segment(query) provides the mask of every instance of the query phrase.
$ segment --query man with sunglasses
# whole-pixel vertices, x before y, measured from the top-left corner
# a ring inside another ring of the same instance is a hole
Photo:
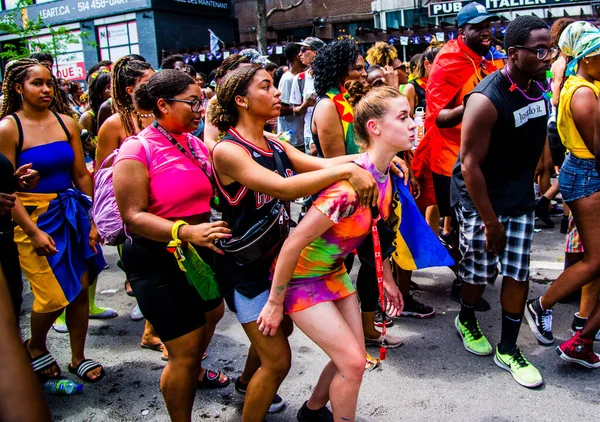
[[[307,69],[295,76],[292,86],[290,97],[290,101],[296,108],[300,107],[307,101],[313,103],[305,109],[302,113],[304,117],[303,134],[305,153],[310,154],[310,146],[312,142],[312,133],[311,126],[312,114],[316,100],[316,96],[314,86],[314,80],[312,75],[311,66],[312,62],[318,53],[318,50],[326,45],[323,41],[315,37],[308,37],[303,41],[296,44],[301,48],[298,57],[303,65]]]
[[[543,381],[539,372],[523,355],[516,343],[524,313],[529,284],[530,251],[533,238],[535,199],[532,180],[545,143],[548,112],[549,89],[545,75],[558,51],[552,47],[549,31],[544,21],[534,16],[520,16],[510,23],[506,30],[504,45],[508,55],[507,67],[484,78],[473,91],[465,97],[459,160],[453,169],[451,203],[455,208],[460,226],[460,249],[462,258],[459,264],[459,277],[462,281],[461,310],[455,321],[456,328],[462,338],[464,347],[473,354],[482,356],[494,353],[491,345],[483,334],[475,316],[475,304],[482,294],[487,283],[493,283],[498,275],[498,264],[501,264],[502,286],[501,292],[502,320],[501,337],[495,352],[494,361],[499,367],[509,372],[520,385],[531,388],[541,385]]]
[[[294,105],[291,100],[291,95],[294,78],[305,68],[298,57],[300,49],[298,45],[294,43],[290,43],[285,46],[284,53],[288,61],[289,69],[282,76],[279,82],[278,89],[281,93],[281,101],[282,105],[277,125],[277,130],[279,133],[291,131],[290,144],[304,153],[304,120],[303,116],[307,108],[314,104],[307,101],[302,102],[301,105]]]
[[[432,64],[426,90],[426,104],[425,137],[416,151],[413,163],[413,171],[418,178],[428,173],[427,164],[431,168],[435,197],[441,217],[448,218],[451,223],[451,231],[443,230],[442,237],[451,249],[455,260],[459,261],[457,224],[450,202],[450,184],[453,166],[456,162],[461,142],[461,123],[464,110],[463,98],[476,87],[481,80],[504,65],[502,60],[489,60],[484,57],[489,53],[492,41],[491,22],[498,21],[499,17],[489,14],[484,6],[475,2],[464,5],[457,16],[458,38],[450,41],[440,50]],[[455,278],[451,291],[451,298],[460,302],[460,279]],[[481,297],[476,307],[478,311],[487,311],[491,307]]]

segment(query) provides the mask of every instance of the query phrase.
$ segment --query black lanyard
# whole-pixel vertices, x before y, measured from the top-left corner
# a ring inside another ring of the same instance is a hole
[[[213,189],[213,193],[215,193],[216,189],[213,178],[209,174],[207,170],[207,166],[206,162],[201,160],[198,156],[194,148],[190,139],[188,137],[188,145],[190,152],[189,152],[178,142],[174,138],[166,129],[164,129],[156,120],[151,124],[166,138],[183,154],[198,166],[202,170],[209,180],[211,184]]]

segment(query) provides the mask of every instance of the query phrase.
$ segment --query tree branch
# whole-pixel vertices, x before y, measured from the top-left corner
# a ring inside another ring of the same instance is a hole
[[[266,16],[267,21],[273,14],[278,13],[285,12],[293,9],[294,8],[298,7],[302,4],[304,0],[300,0],[295,3],[290,5],[291,6],[283,7],[273,8],[269,10]]]

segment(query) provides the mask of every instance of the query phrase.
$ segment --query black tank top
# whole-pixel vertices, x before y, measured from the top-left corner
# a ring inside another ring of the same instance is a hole
[[[488,154],[480,166],[487,185],[489,199],[496,214],[506,216],[519,216],[533,211],[535,207],[535,198],[532,180],[545,143],[548,114],[548,103],[542,96],[542,91],[535,82],[531,81],[531,88],[527,93],[530,98],[541,97],[536,100],[529,100],[518,90],[510,91],[511,84],[500,69],[481,81],[473,91],[465,97],[464,103],[467,107],[470,96],[476,92],[488,97],[497,111],[498,119],[492,128]],[[459,203],[464,210],[471,211],[476,210],[464,182],[459,158],[453,170],[451,189],[451,205]],[[541,83],[546,90],[547,81]]]
[[[414,80],[410,82],[409,83],[414,86],[415,91],[417,99],[417,103],[415,109],[419,107],[422,107],[424,111],[425,110],[426,104],[426,92],[424,88],[422,88],[416,80]]]
[[[241,236],[260,219],[267,216],[277,199],[263,193],[251,190],[237,182],[224,186],[219,183],[217,173],[217,181],[223,220],[228,223],[234,237]],[[240,267],[232,261],[227,269],[232,272],[227,276],[237,291],[247,297],[252,298],[270,288],[269,272],[273,259],[265,259],[246,266]],[[272,154],[278,154],[281,160],[286,173],[283,177],[291,177],[293,172],[291,163],[285,152],[284,147],[278,142],[265,139],[271,149],[265,150],[247,141],[232,127],[219,143],[230,142],[243,147],[257,163],[266,168],[277,173],[276,164]],[[290,204],[287,202],[288,212]]]

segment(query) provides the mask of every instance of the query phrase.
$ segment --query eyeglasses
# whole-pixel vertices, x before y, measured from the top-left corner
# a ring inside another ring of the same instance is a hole
[[[557,47],[547,48],[533,48],[525,46],[520,45],[516,45],[513,47],[523,49],[535,52],[538,60],[543,60],[547,58],[549,53],[550,55],[550,59],[553,59],[557,57],[559,53],[559,49]]]
[[[166,100],[171,101],[180,102],[190,104],[191,108],[191,111],[195,113],[199,112],[202,107],[202,101],[198,99],[188,100],[173,98],[166,98]]]
[[[313,49],[309,47],[304,47],[304,46],[300,48],[300,52],[303,53],[307,51],[313,51]]]

